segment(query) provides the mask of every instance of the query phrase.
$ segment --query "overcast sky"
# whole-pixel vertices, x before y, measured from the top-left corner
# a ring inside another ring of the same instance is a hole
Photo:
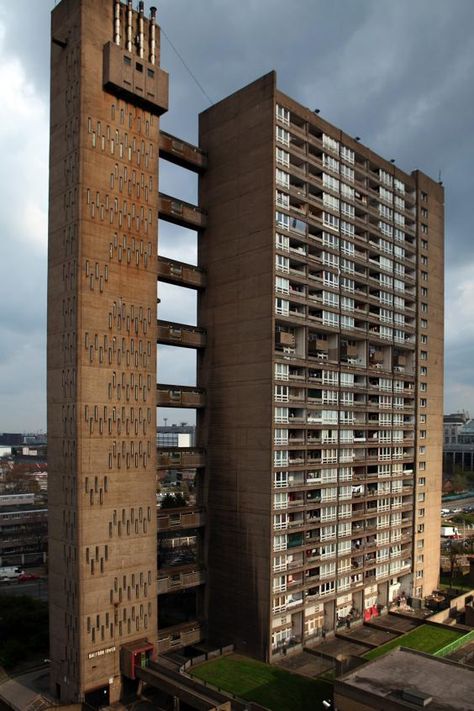
[[[279,88],[308,107],[321,109],[321,115],[408,171],[418,168],[437,179],[440,173],[446,189],[446,369],[445,412],[466,409],[474,413],[474,248],[470,212],[474,196],[474,0],[210,0],[163,0],[158,3],[159,23],[214,102],[274,68],[277,72]],[[45,387],[49,65],[49,15],[55,0],[0,0],[0,198],[0,431],[40,430],[46,427]],[[162,66],[170,72],[170,110],[161,123],[164,129],[191,141],[197,141],[197,114],[210,104],[163,36],[162,41]],[[177,354],[178,349],[160,348],[160,382],[193,383],[193,353]],[[194,263],[196,234],[160,223],[160,252]],[[195,322],[195,295],[163,285],[161,318]],[[196,180],[181,170],[162,165],[161,190],[192,201],[196,196]],[[172,421],[182,419],[182,413],[163,413]]]

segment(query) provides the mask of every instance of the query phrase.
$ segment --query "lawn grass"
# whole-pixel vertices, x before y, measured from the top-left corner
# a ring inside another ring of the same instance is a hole
[[[333,689],[332,684],[326,681],[307,678],[289,672],[280,668],[238,655],[233,654],[207,662],[193,669],[191,674],[195,677],[246,700],[253,701],[274,711],[305,711],[318,708],[324,699],[332,699]]]
[[[395,648],[401,646],[413,649],[430,654],[433,654],[455,640],[463,636],[466,633],[458,630],[450,630],[443,627],[439,627],[431,625],[421,625],[421,626],[387,643],[364,654],[365,659],[371,660],[383,655]]]

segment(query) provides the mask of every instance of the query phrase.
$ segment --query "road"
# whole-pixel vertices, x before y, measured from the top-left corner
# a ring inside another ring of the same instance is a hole
[[[442,502],[441,507],[442,508],[450,509],[451,511],[454,509],[462,509],[468,506],[474,506],[474,497],[464,498],[460,499],[445,501]]]
[[[0,582],[0,595],[8,595],[17,596],[26,595],[41,600],[48,601],[48,583],[47,579],[43,578],[33,581],[27,581],[19,583],[10,583]]]

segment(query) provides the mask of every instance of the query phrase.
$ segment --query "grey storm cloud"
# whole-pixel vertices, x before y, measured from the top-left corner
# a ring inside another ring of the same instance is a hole
[[[319,108],[323,116],[408,171],[418,168],[437,179],[440,173],[446,189],[446,292],[447,298],[446,409],[474,408],[474,246],[471,234],[470,204],[473,190],[474,60],[474,3],[470,0],[298,0],[292,3],[285,0],[165,0],[158,4],[159,22],[167,36],[162,36],[162,65],[170,74],[170,111],[162,120],[163,129],[191,141],[197,141],[198,113],[210,105],[206,96],[192,78],[171,45],[171,41],[211,99],[217,101],[270,70],[277,69],[279,88],[310,108]],[[0,0],[0,79],[4,88],[0,110],[0,193],[3,199],[0,214],[0,430],[45,428],[46,241],[49,74],[49,14],[56,0]],[[160,253],[196,263],[196,236],[191,232],[160,223]],[[195,323],[196,295],[160,285],[161,317]],[[160,348],[160,381],[194,383],[190,355]],[[196,201],[197,178],[164,163],[160,175],[160,190],[190,201]]]

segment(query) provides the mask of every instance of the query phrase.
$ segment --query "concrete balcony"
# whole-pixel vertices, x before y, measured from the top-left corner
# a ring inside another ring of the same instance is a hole
[[[204,634],[202,626],[200,622],[196,621],[173,626],[159,632],[158,636],[157,651],[159,655],[177,649],[199,643],[202,639]]]
[[[157,342],[162,344],[173,345],[190,348],[203,348],[206,344],[206,330],[186,324],[175,323],[167,321],[157,320]]]
[[[158,277],[159,281],[173,284],[190,288],[199,289],[204,288],[206,284],[206,279],[205,272],[197,267],[189,264],[169,259],[162,257],[158,257]]]
[[[185,508],[167,509],[159,509],[157,512],[157,528],[159,533],[165,531],[178,530],[205,526],[205,511],[198,509]]]
[[[206,228],[206,215],[205,211],[194,205],[161,193],[159,195],[159,218],[186,228],[199,230]]]
[[[158,594],[164,594],[183,590],[201,585],[206,582],[206,575],[204,570],[196,568],[186,570],[170,571],[159,571],[158,576]]]
[[[205,450],[194,448],[169,447],[165,449],[159,449],[157,453],[157,468],[161,470],[166,469],[191,469],[205,466]]]
[[[202,149],[165,132],[160,131],[160,141],[159,148],[160,158],[163,158],[170,162],[198,173],[203,172],[207,166],[207,154]]]
[[[157,384],[157,407],[200,408],[205,407],[206,397],[205,390],[192,387],[175,385]]]

